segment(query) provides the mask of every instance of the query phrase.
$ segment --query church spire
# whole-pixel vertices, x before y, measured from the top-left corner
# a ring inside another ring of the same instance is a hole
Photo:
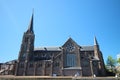
[[[94,45],[98,45],[98,43],[95,35],[94,40]]]
[[[30,21],[27,32],[32,33],[33,33],[33,21],[34,13],[32,13],[31,21]]]

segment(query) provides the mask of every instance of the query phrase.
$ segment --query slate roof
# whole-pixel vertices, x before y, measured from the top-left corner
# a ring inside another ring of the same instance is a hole
[[[81,51],[94,51],[94,46],[81,46]]]
[[[61,51],[62,49],[62,47],[38,47],[33,49],[35,50],[33,51]],[[94,46],[79,46],[81,47],[81,51],[94,51]]]
[[[39,48],[34,48],[34,51],[61,51],[63,49],[60,47],[37,47]]]
[[[5,63],[6,64],[13,64],[17,62],[17,59],[13,60],[12,60]]]

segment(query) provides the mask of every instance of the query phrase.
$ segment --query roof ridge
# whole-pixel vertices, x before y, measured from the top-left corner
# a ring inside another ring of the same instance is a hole
[[[88,46],[95,46],[93,45],[81,45],[81,47]]]
[[[59,46],[42,46],[38,47],[34,47],[37,48],[50,48],[61,47]]]

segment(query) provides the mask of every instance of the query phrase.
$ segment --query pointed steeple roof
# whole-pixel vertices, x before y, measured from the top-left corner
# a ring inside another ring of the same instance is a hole
[[[98,43],[95,35],[94,40],[94,45],[98,45]]]
[[[33,20],[34,14],[32,13],[31,19],[29,24],[27,32],[31,33],[35,32],[33,30]]]

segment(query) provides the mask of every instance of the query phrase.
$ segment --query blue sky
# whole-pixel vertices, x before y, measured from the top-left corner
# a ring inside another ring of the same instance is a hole
[[[120,0],[18,0],[0,0],[0,46],[0,62],[4,62],[19,58],[18,57],[19,52],[23,34],[27,29],[29,24],[32,13],[33,7],[34,9],[34,22],[35,42],[35,47],[45,46],[62,46],[66,41],[69,37],[71,37],[80,45],[92,45],[94,44],[93,40],[95,35],[96,36],[102,52],[104,57],[105,63],[108,56],[113,56],[113,58],[116,58],[116,56],[120,51],[120,4]]]

